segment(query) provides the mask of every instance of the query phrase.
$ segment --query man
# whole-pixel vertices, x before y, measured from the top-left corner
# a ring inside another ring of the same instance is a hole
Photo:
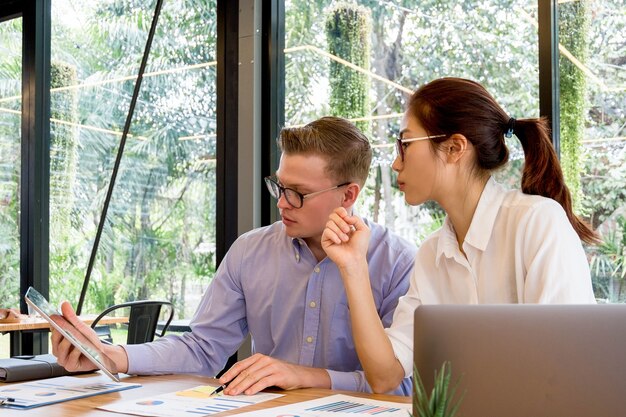
[[[231,395],[255,393],[269,386],[277,386],[286,389],[317,387],[370,392],[355,351],[345,291],[337,266],[328,259],[321,246],[321,236],[330,215],[337,206],[351,211],[368,175],[372,154],[368,140],[351,122],[340,118],[325,117],[300,128],[282,129],[278,143],[282,153],[276,177],[264,179],[269,191],[277,199],[282,221],[248,232],[237,239],[222,262],[191,323],[191,331],[180,336],[170,335],[150,343],[125,346],[103,346],[104,352],[114,360],[120,372],[135,374],[192,373],[214,376],[223,368],[228,357],[236,351],[248,333],[252,336],[254,355],[237,363],[220,378],[220,383],[228,384],[224,392]],[[368,223],[372,236],[368,252],[372,290],[382,322],[389,326],[399,297],[407,292],[410,273],[416,251],[413,246],[376,224]],[[71,370],[86,370],[94,367],[57,332],[52,332],[53,351],[60,364]],[[68,303],[63,303],[63,315],[76,326],[86,326],[77,319]],[[407,378],[393,393],[410,395],[411,385]]]

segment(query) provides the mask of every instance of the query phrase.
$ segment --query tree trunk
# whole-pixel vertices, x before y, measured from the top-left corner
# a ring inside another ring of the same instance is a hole
[[[396,80],[401,72],[399,56],[402,44],[402,36],[406,13],[400,14],[397,24],[399,28],[396,38],[390,46],[385,43],[387,25],[384,16],[375,16],[373,22],[374,69],[377,74],[382,74],[390,80]],[[393,230],[395,226],[395,211],[393,205],[393,187],[390,163],[382,162],[379,166],[383,198],[385,202],[385,226]],[[376,86],[376,94],[377,100],[376,111],[377,115],[386,115],[393,111],[385,84],[378,82]],[[389,139],[391,130],[389,119],[379,119],[377,123],[377,137],[382,142]],[[383,161],[392,161],[393,157],[389,154],[393,152],[392,148],[384,153],[379,159]]]

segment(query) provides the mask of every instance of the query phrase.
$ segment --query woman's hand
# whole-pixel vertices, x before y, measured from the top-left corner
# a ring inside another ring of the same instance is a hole
[[[364,262],[366,262],[370,236],[370,230],[360,217],[348,214],[345,208],[339,207],[330,215],[324,231],[322,235],[321,244],[327,255],[340,269],[349,270]]]

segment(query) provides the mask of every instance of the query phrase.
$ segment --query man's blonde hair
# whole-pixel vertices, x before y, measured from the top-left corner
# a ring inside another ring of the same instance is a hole
[[[299,154],[320,156],[326,159],[327,163],[326,169],[330,176],[339,183],[348,181],[358,183],[362,188],[369,173],[372,156],[372,149],[366,136],[351,122],[343,118],[327,116],[313,121],[302,127],[286,128],[282,129],[277,142],[281,152],[287,155]]]

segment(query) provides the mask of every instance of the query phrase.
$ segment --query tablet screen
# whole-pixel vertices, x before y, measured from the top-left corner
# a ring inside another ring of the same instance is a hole
[[[82,334],[80,330],[74,326],[62,316],[62,314],[49,304],[47,300],[37,291],[33,287],[29,287],[25,296],[25,301],[38,313],[66,338],[73,345],[77,348],[95,365],[114,381],[119,382],[119,378],[117,375],[117,370],[113,361],[98,347],[91,342],[88,337]]]

